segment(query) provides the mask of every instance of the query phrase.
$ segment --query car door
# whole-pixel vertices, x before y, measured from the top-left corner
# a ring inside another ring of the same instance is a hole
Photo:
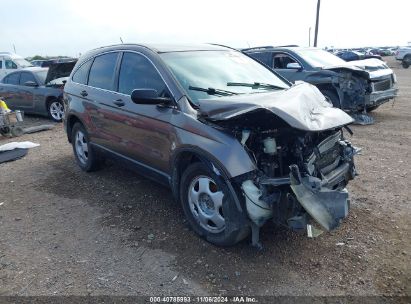
[[[19,106],[18,89],[20,76],[21,72],[15,72],[17,73],[12,73],[4,77],[0,86],[0,96],[4,99],[6,100],[8,106],[12,109],[20,109]]]
[[[135,104],[131,99],[131,94],[134,89],[155,89],[160,97],[171,97],[170,92],[165,82],[151,60],[142,53],[134,52],[124,52],[122,56],[118,72],[118,84],[116,100],[122,102],[114,103],[113,110],[118,116],[113,126],[121,134],[122,140],[118,142],[117,151],[122,154],[152,169],[162,172],[166,172],[169,167],[169,159],[172,139],[171,133],[172,127],[170,123],[171,116],[176,109],[172,106],[140,104]]]
[[[111,151],[116,152],[122,138],[120,133],[117,129],[117,121],[122,119],[114,110],[116,107],[114,103],[117,97],[114,87],[115,70],[120,52],[109,52],[95,57],[91,64],[89,72],[87,86],[82,87],[79,93],[83,98],[83,103],[93,127],[91,131],[91,141],[95,144],[99,145]]]
[[[38,88],[39,84],[31,72],[21,72],[20,77],[19,84],[16,93],[16,105],[20,108],[24,110],[31,110],[34,108],[34,104],[36,92],[40,89]]]
[[[272,68],[281,75],[291,82],[295,82],[297,80],[304,80],[305,74],[303,68],[300,62],[292,56],[284,52],[273,52]],[[297,64],[299,67],[298,69]]]

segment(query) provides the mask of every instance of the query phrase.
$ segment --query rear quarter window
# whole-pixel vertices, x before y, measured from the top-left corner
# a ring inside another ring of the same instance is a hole
[[[88,85],[94,87],[109,90],[113,90],[114,79],[114,75],[118,54],[119,53],[109,53],[95,57],[94,61],[90,69],[89,77],[88,81]]]
[[[81,65],[73,75],[72,80],[77,83],[82,84],[87,84],[88,76],[91,64],[92,64],[93,60],[90,60]]]

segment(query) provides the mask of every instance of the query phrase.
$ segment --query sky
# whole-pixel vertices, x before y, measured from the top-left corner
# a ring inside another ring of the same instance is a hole
[[[0,29],[0,51],[13,51],[25,57],[37,55],[50,56],[64,55],[75,56],[97,47],[120,43],[120,36],[125,43],[217,43],[239,48],[252,46],[296,44],[303,46],[309,45],[309,30],[311,26],[311,44],[314,36],[315,20],[317,0],[236,0],[146,0],[142,1],[124,0],[99,1],[89,0],[0,0],[2,14]],[[344,48],[368,46],[390,46],[405,45],[411,41],[410,0],[322,0],[321,5],[318,42],[319,47],[331,46]]]

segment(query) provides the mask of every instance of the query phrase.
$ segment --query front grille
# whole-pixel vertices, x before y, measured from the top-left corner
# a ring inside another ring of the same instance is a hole
[[[384,91],[389,89],[392,88],[392,79],[390,78],[391,79],[386,79],[381,81],[377,81],[372,83],[373,85],[373,91]]]

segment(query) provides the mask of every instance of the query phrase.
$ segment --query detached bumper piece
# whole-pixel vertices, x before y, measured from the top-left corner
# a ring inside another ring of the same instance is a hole
[[[291,188],[299,202],[311,217],[327,231],[337,228],[342,220],[348,215],[349,207],[349,202],[348,193],[345,191],[331,190],[322,186],[321,182],[318,178],[308,177],[301,177],[300,171],[296,165],[292,165],[290,174]],[[342,168],[338,168],[337,173],[333,174],[333,179],[340,179],[347,173],[348,167],[341,165]]]

